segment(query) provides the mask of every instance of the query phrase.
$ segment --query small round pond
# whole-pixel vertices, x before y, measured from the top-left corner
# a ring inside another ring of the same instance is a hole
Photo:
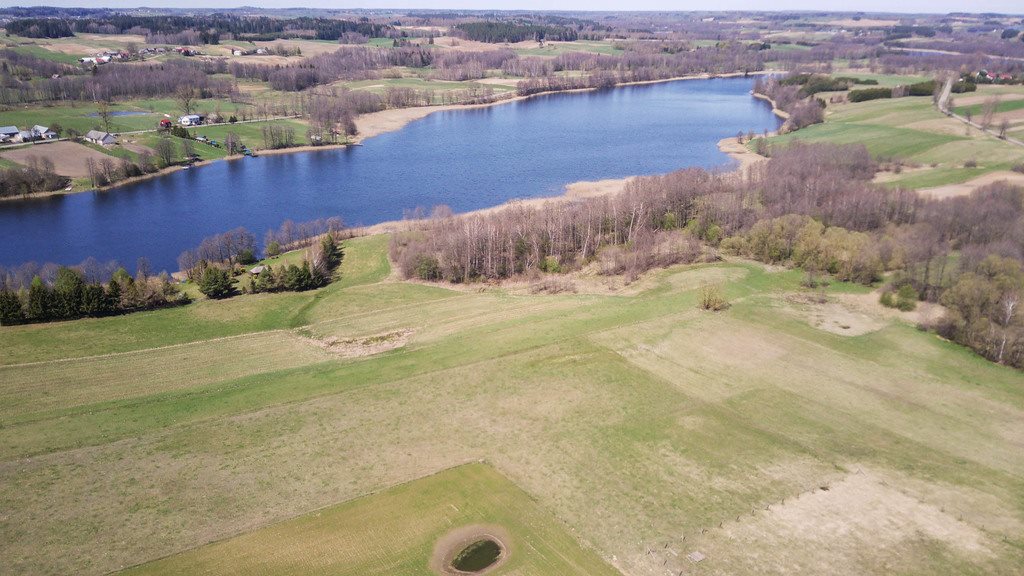
[[[456,555],[451,562],[451,567],[458,572],[467,573],[479,573],[492,566],[501,558],[503,551],[501,544],[494,539],[486,538],[471,543]]]

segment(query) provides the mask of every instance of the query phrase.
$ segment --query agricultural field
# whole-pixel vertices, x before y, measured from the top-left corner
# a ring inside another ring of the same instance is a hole
[[[855,103],[828,104],[825,123],[768,139],[771,144],[785,144],[796,140],[845,144],[863,143],[873,155],[882,160],[898,159],[908,164],[902,173],[886,176],[886,184],[916,189],[925,189],[963,183],[990,174],[1007,172],[1024,162],[1024,147],[1014,145],[975,129],[968,130],[966,125],[939,112],[928,97],[908,97]],[[1020,100],[1012,99],[1015,93],[1024,99],[1024,90],[1019,87],[995,87],[983,86],[975,93],[953,95],[957,113],[969,107],[981,109],[983,101],[995,95],[1003,96],[993,123],[997,127],[1003,116],[1020,115]],[[923,80],[916,77],[889,77],[861,74],[853,72],[849,75],[879,80],[880,85],[895,85]],[[835,93],[823,93],[818,96],[826,100]]]
[[[581,273],[564,278],[574,288],[560,294],[537,294],[527,286],[444,286],[395,280],[387,258],[386,235],[346,240],[340,280],[319,291],[246,296],[118,317],[6,328],[0,331],[0,389],[7,400],[0,412],[0,561],[12,572],[101,574],[142,564],[133,573],[260,573],[427,574],[426,559],[444,533],[466,524],[495,524],[506,529],[512,554],[493,574],[604,574],[612,568],[631,574],[1017,574],[1024,560],[1024,378],[912,326],[919,314],[882,310],[872,289],[835,282],[822,293],[801,288],[802,273],[737,260],[653,271],[633,282]],[[732,306],[717,314],[697,308],[705,284],[719,285]]]
[[[193,573],[302,575],[325,574],[350,574],[390,576],[422,574],[441,552],[437,548],[448,536],[467,531],[497,535],[507,556],[501,567],[503,573],[611,576],[618,573],[590,550],[583,549],[559,522],[522,491],[488,465],[476,463],[457,467],[375,494],[319,511],[260,530],[122,572],[125,576]],[[312,540],[325,554],[309,557],[309,545]]]

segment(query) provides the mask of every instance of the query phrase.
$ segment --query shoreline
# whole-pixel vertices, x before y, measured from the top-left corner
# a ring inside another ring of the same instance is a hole
[[[504,97],[491,102],[475,104],[452,104],[390,109],[359,115],[355,120],[359,132],[345,144],[307,145],[278,149],[256,150],[257,155],[278,155],[357,146],[376,136],[400,130],[410,123],[438,112],[476,109],[518,102],[545,95],[590,92],[601,88],[581,88],[568,90],[556,90],[521,96]],[[78,194],[85,192],[105,192],[124,186],[171,174],[187,168],[181,164],[148,174],[133,177],[105,186],[80,190],[60,190],[0,198],[0,202],[26,201]],[[687,75],[662,79],[619,83],[612,88],[647,85],[690,80],[706,80],[718,78],[732,78],[776,74],[779,70],[761,70],[761,71]],[[231,161],[241,159],[244,155],[233,155],[222,158],[206,160],[192,164],[189,168],[201,167],[220,161]],[[769,99],[777,116],[787,118],[784,111],[779,111]],[[754,96],[764,99],[759,94]]]
[[[622,178],[591,181],[579,181],[566,184],[561,195],[511,199],[497,205],[454,214],[455,217],[475,216],[495,213],[515,207],[540,208],[549,203],[571,202],[589,198],[614,195],[623,192],[631,180],[650,176],[635,175]],[[718,149],[739,165],[724,174],[741,177],[745,176],[749,168],[768,159],[749,150],[733,136],[721,139],[717,144]],[[367,226],[355,227],[351,229],[355,236],[367,236],[392,233],[404,231],[423,220],[391,220]],[[685,165],[676,170],[687,169]]]

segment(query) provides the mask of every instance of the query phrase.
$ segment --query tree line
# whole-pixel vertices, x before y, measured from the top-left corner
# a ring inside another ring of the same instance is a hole
[[[1017,304],[1024,291],[1024,189],[1004,184],[990,185],[967,197],[944,200],[924,198],[911,191],[886,189],[871,183],[876,165],[863,146],[795,145],[773,151],[772,157],[741,175],[713,173],[696,169],[630,180],[623,192],[615,196],[548,204],[540,209],[521,205],[493,213],[453,217],[443,210],[435,217],[411,223],[409,231],[393,235],[389,253],[403,277],[437,281],[470,282],[541,273],[566,272],[594,265],[599,273],[624,274],[631,278],[652,267],[717,258],[718,253],[737,254],[762,261],[803,267],[812,279],[820,275],[867,284],[878,282],[886,272],[892,273],[889,293],[908,285],[915,298],[944,304],[951,312],[942,322],[927,326],[993,360],[1024,368],[1024,325]]]
[[[317,17],[275,18],[264,16],[240,16],[224,14],[190,15],[165,15],[143,16],[117,12],[80,18],[16,18],[5,24],[7,33],[34,38],[57,38],[73,36],[77,32],[105,34],[138,34],[146,36],[179,34],[183,32],[195,32],[199,44],[218,44],[222,36],[243,40],[269,40],[292,37],[312,37],[323,40],[338,40],[342,34],[353,32],[373,37],[382,36],[393,27],[369,22]]]
[[[106,316],[184,304],[190,301],[186,295],[179,292],[166,273],[156,276],[148,276],[143,270],[133,278],[123,267],[115,271],[108,282],[89,281],[82,270],[69,267],[59,267],[52,282],[45,282],[40,275],[34,276],[28,286],[11,286],[6,280],[0,287],[0,325],[7,326],[21,324]]]
[[[56,174],[54,164],[50,158],[44,157],[29,156],[25,167],[0,168],[0,198],[18,196],[27,196],[35,193],[46,192],[62,189],[71,183],[69,178]]]
[[[527,40],[538,40],[576,41],[578,37],[576,29],[568,26],[542,25],[515,21],[507,22],[482,21],[480,22],[470,22],[459,24],[454,27],[458,36],[471,40],[490,43],[515,43]]]

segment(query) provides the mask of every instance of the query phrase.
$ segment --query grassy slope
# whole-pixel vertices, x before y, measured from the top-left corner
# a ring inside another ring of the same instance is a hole
[[[1012,574],[1024,560],[1024,458],[1016,448],[1024,434],[1024,377],[898,322],[883,322],[880,330],[852,338],[824,332],[807,321],[809,312],[782,297],[799,289],[800,275],[743,264],[675,268],[650,275],[640,296],[557,295],[515,296],[500,290],[460,292],[388,280],[385,237],[348,241],[342,281],[316,293],[255,296],[124,317],[0,330],[2,363],[45,361],[39,365],[0,368],[0,383],[10,406],[0,412],[0,489],[2,561],[15,572],[99,572],[170,554],[380,490],[484,457],[604,558],[631,573],[693,567],[684,555],[698,549],[710,555],[700,566],[708,573],[751,574],[975,573]],[[406,347],[365,359],[340,359],[308,345],[299,336],[352,338],[412,329]],[[697,288],[706,281],[723,282],[734,307],[719,315],[696,310]],[[108,357],[52,362],[48,359],[133,351]],[[310,559],[333,554],[313,546]],[[555,568],[524,573],[559,574]]]
[[[855,104],[845,104],[831,107],[824,123],[781,136],[771,138],[771,142],[783,144],[796,140],[848,144],[863,143],[874,156],[888,158],[898,158],[924,166],[936,165],[931,170],[908,173],[890,183],[911,188],[922,188],[962,182],[989,172],[1009,169],[1024,160],[1024,148],[1014,146],[974,130],[968,135],[962,123],[945,117],[933,107],[929,98],[912,97],[892,100],[879,100]],[[972,159],[978,162],[978,168],[965,168],[964,164]]]
[[[129,575],[150,575],[191,573],[301,575],[324,574],[348,574],[392,576],[423,574],[436,541],[455,527],[479,524],[498,525],[509,531],[509,559],[496,574],[558,574],[588,576],[612,575],[618,573],[579,545],[558,521],[538,506],[529,496],[485,464],[468,464],[320,511],[251,533],[126,571]],[[312,540],[326,553],[310,557],[308,546]]]

